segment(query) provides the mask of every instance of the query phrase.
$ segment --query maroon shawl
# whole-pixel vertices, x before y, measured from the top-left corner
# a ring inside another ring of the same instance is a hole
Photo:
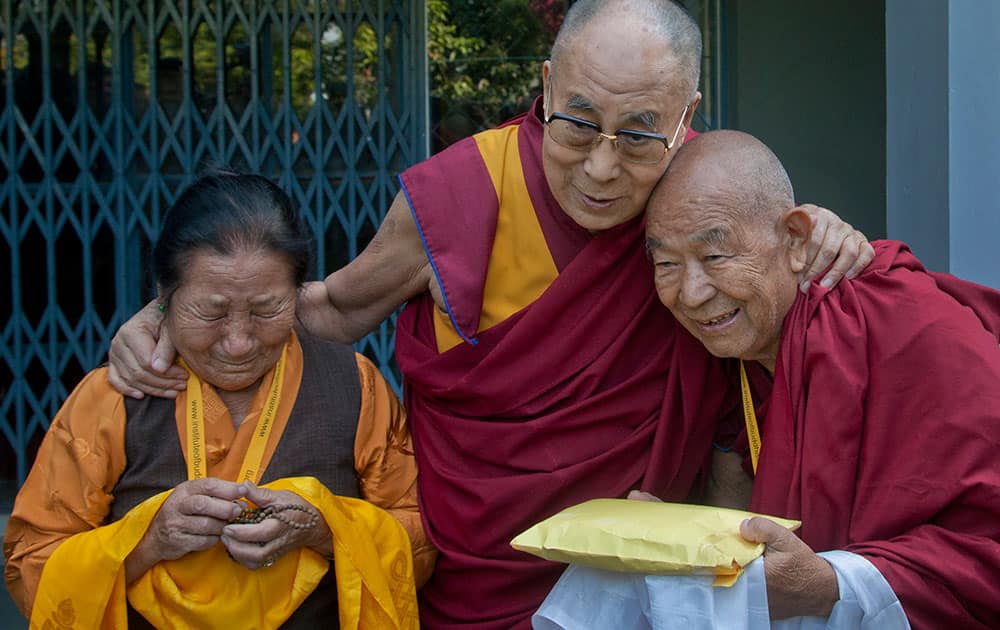
[[[396,355],[405,377],[405,397],[418,458],[421,508],[427,533],[441,552],[434,575],[421,592],[421,617],[427,628],[448,628],[466,624],[485,629],[529,628],[530,617],[565,567],[513,550],[508,543],[520,531],[570,505],[596,497],[619,497],[638,487],[670,499],[683,499],[709,452],[716,417],[728,390],[720,367],[658,302],[643,244],[643,222],[636,220],[588,239],[541,298],[474,340],[438,354],[432,322],[433,302],[428,293],[409,303],[398,319]],[[496,214],[496,196],[472,139],[406,172],[401,178],[454,319],[470,340],[475,333]],[[545,230],[544,213],[558,213],[540,166],[541,123],[531,115],[519,125],[519,147],[529,190],[551,249],[558,250],[558,230]]]
[[[1000,628],[1000,413],[1000,351],[997,346],[1000,293],[941,274],[928,274],[903,243],[878,241],[876,260],[861,276],[828,292],[814,285],[808,296],[800,296],[787,316],[770,398],[761,406],[763,443],[751,509],[802,520],[801,537],[816,550],[844,549],[864,556],[880,570],[899,598],[914,628]]]

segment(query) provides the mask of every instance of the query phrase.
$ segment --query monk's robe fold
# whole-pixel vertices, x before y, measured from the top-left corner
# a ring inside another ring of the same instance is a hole
[[[528,628],[530,617],[565,567],[513,550],[508,543],[518,532],[568,506],[596,497],[619,497],[637,487],[669,499],[683,499],[709,453],[716,420],[728,399],[721,368],[658,302],[644,248],[643,226],[640,218],[592,237],[560,222],[561,213],[545,183],[540,164],[541,124],[537,110],[517,124],[470,138],[400,177],[451,312],[448,317],[471,342],[438,348],[441,317],[428,293],[410,302],[398,319],[396,354],[406,382],[405,394],[419,467],[419,494],[426,531],[441,553],[433,577],[421,591],[421,618],[426,627],[443,628],[462,622],[481,628]],[[540,269],[525,267],[518,273],[553,276],[538,296],[496,324],[495,300],[524,301],[523,286],[542,284],[535,278],[508,278],[509,287],[496,280],[497,267],[516,255],[552,259]],[[524,242],[540,243],[547,251],[509,252]],[[529,203],[534,219],[507,220]]]
[[[31,627],[125,628],[127,624],[126,590],[130,604],[156,627],[275,628],[281,625],[315,588],[329,568],[329,561],[311,550],[301,549],[281,556],[272,567],[251,571],[228,558],[222,543],[204,551],[192,553],[179,560],[159,562],[126,589],[124,560],[140,541],[170,491],[149,498],[117,522],[66,538],[46,562],[31,613]],[[409,538],[400,524],[387,513],[365,501],[332,495],[314,478],[288,478],[262,486],[275,490],[290,490],[305,498],[318,509],[332,530],[341,628],[417,628]],[[80,564],[87,563],[86,579],[81,579]]]
[[[802,520],[801,537],[816,550],[844,549],[864,556],[878,568],[898,596],[913,628],[1000,628],[1000,466],[1000,357],[995,334],[983,326],[996,318],[999,293],[938,274],[928,274],[902,243],[877,241],[875,262],[860,276],[827,292],[814,284],[808,296],[800,295],[786,318],[770,396],[760,407],[763,446],[750,509]]]
[[[934,280],[938,287],[972,312],[981,322],[983,326],[1000,343],[1000,292],[985,286],[966,281],[949,274],[932,272],[927,272]],[[920,262],[914,257],[910,257],[907,263],[899,263],[904,264],[915,265],[914,271],[924,271]]]

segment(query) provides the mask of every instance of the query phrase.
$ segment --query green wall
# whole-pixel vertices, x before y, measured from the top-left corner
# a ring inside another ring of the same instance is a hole
[[[873,239],[886,236],[885,65],[885,4],[883,0],[847,0],[836,2],[813,0],[729,0],[727,5],[730,87],[728,127],[755,134],[774,150],[789,172],[798,201],[815,203],[834,210]]]

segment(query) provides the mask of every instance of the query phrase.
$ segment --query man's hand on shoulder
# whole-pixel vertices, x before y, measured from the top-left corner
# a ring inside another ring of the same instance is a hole
[[[853,278],[866,268],[874,258],[874,250],[865,235],[844,221],[832,211],[810,204],[799,206],[812,218],[813,226],[809,248],[807,265],[803,273],[803,281],[799,289],[807,293],[810,282],[822,274],[821,287],[832,288],[843,278]]]
[[[159,310],[157,301],[153,300],[120,327],[113,339],[109,352],[108,381],[115,389],[124,395],[139,399],[147,395],[170,398],[175,398],[178,392],[186,387],[187,374],[184,369],[174,364],[175,352],[165,329],[160,326],[163,316]]]

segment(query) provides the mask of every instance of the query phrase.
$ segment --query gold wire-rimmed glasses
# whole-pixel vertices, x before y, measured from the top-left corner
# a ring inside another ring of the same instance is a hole
[[[685,106],[673,135],[669,140],[662,134],[630,129],[620,129],[608,134],[595,122],[558,112],[553,112],[545,117],[545,124],[549,131],[550,138],[558,144],[567,148],[580,151],[590,151],[603,139],[609,140],[621,158],[626,161],[638,164],[654,164],[659,162],[667,152],[674,147],[689,106]]]

